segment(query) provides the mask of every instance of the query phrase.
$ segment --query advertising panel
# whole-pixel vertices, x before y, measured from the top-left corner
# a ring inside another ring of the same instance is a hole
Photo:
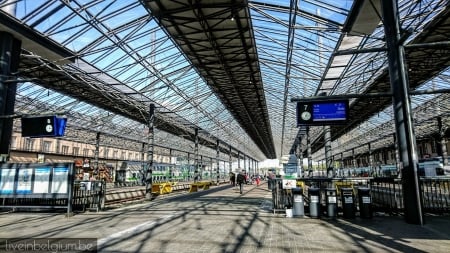
[[[66,167],[56,167],[52,169],[54,170],[53,171],[52,188],[51,193],[64,194],[68,193],[68,181],[69,169]]]
[[[0,194],[13,194],[14,188],[14,184],[16,173],[16,169],[2,169],[0,172]]]
[[[28,194],[32,193],[32,187],[31,189],[32,184],[31,179],[32,181],[32,177],[33,169],[31,168],[26,168],[22,169],[19,169],[18,172],[18,176],[16,193],[19,194]]]
[[[50,177],[50,169],[49,167],[46,167],[42,168],[36,168],[35,171],[35,176],[33,188],[33,193],[49,193]]]

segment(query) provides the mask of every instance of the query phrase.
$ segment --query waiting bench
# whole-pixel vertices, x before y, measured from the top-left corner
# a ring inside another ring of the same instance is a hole
[[[192,183],[190,186],[189,192],[197,192],[202,190],[206,190],[209,189],[209,188],[212,183],[213,182],[207,181],[202,181],[200,182]]]
[[[171,193],[173,190],[173,186],[177,185],[176,184],[176,182],[173,183],[169,182],[163,182],[161,183],[153,183],[152,186],[152,191],[151,189],[152,194],[156,194],[160,195],[168,193]]]

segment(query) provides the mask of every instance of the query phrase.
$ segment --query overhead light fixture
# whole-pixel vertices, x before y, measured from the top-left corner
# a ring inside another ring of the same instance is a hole
[[[235,12],[234,8],[231,8],[230,13],[231,11],[231,15],[230,20],[233,21],[235,20],[235,16],[236,12]]]

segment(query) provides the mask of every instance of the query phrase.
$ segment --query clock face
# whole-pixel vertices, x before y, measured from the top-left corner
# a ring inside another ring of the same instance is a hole
[[[50,133],[50,131],[51,133],[53,129],[52,125],[47,125],[45,129],[46,129],[46,131]]]
[[[301,113],[301,116],[302,120],[306,120],[304,121],[310,120],[311,116],[311,113],[307,111],[305,111]]]

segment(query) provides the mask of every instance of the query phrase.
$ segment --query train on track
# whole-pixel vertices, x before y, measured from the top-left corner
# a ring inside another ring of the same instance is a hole
[[[178,181],[185,181],[194,180],[197,176],[197,179],[209,179],[213,177],[213,172],[205,170],[201,170],[201,174],[195,171],[195,165],[180,165],[168,163],[153,163],[152,176],[152,181],[155,182]],[[139,185],[144,183],[144,173],[145,163],[138,161],[127,161],[122,163],[122,165],[117,171],[116,177],[116,181],[122,183],[129,183]]]

